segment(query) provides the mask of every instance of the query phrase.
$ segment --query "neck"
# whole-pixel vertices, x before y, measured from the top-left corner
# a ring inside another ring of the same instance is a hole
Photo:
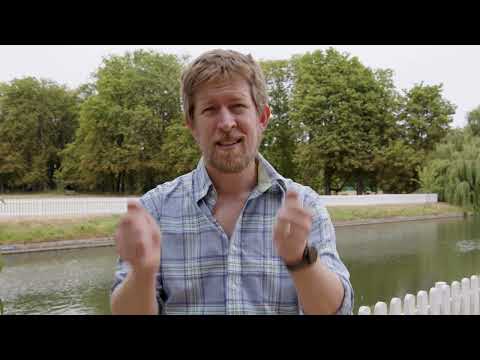
[[[224,173],[208,165],[205,167],[217,192],[218,196],[238,197],[242,197],[249,194],[254,189],[258,182],[257,175],[257,161],[255,158],[243,171],[236,173]]]

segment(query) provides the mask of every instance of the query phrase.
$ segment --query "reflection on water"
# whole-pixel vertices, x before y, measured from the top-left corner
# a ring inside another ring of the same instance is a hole
[[[428,290],[437,281],[447,281],[460,280],[464,277],[480,273],[480,218],[466,220],[460,219],[382,224],[337,228],[337,248],[351,275],[351,279],[355,292],[355,314],[361,305],[372,305],[377,301],[388,301],[394,296],[403,296],[407,293],[415,294],[420,290]],[[6,314],[110,314],[109,301],[109,293],[112,282],[116,258],[114,247],[99,248],[57,251],[4,256],[5,267],[0,274],[0,298],[4,299]]]
[[[480,239],[477,239],[473,240],[469,240],[471,241],[464,240],[466,241],[461,241],[456,244],[460,252],[464,252],[479,251],[480,249]]]
[[[449,283],[480,272],[480,253],[479,249],[480,227],[480,218],[471,218],[467,220],[461,219],[422,221],[338,228],[337,230],[337,242],[338,250],[350,272],[352,284],[355,290],[355,311],[362,305],[373,305],[378,301],[388,302],[393,296],[402,297],[408,293],[415,294],[420,290],[428,290],[438,281],[445,281]]]
[[[55,251],[13,255],[5,256],[5,267],[0,275],[0,297],[5,301],[5,314],[110,314],[108,292],[112,282],[112,272],[115,265],[115,252],[113,247]]]

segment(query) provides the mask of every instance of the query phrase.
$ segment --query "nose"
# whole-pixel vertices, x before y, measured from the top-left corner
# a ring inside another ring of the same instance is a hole
[[[230,132],[233,128],[237,126],[235,116],[229,109],[224,107],[219,112],[218,124],[218,128],[225,132]]]

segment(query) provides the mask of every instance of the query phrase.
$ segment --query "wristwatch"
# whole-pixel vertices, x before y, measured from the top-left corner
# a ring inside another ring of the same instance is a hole
[[[317,259],[318,256],[318,252],[316,248],[307,244],[303,253],[302,258],[299,262],[292,264],[286,264],[287,269],[290,271],[296,271],[309,266],[315,263]]]

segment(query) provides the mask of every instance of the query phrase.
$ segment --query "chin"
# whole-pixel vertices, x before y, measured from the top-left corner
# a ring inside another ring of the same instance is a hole
[[[237,157],[233,159],[216,159],[214,158],[209,161],[210,165],[219,171],[230,174],[239,173],[246,169],[255,158],[256,157],[248,158],[241,158]]]

